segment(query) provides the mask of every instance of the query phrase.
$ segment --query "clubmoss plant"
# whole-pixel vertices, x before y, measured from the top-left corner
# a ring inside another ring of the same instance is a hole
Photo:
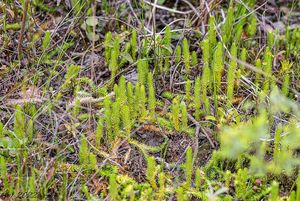
[[[50,31],[46,31],[44,37],[42,44],[42,50],[45,51],[49,48],[51,39],[51,32]]]
[[[211,81],[210,76],[211,76],[209,64],[210,53],[209,49],[210,49],[209,45],[210,45],[208,40],[204,40],[202,44],[203,60],[204,64],[203,65],[202,84],[202,101],[203,101],[206,114],[208,114],[210,111],[210,105],[209,100],[207,96],[207,89],[209,85],[210,79]]]
[[[130,82],[128,82],[127,85],[127,95],[128,105],[130,109],[130,117],[132,120],[136,119],[136,113],[137,109],[136,108],[135,97],[132,83]]]
[[[233,100],[234,90],[234,86],[235,76],[237,64],[236,60],[237,56],[237,49],[235,43],[233,43],[231,49],[230,53],[232,58],[230,58],[229,69],[228,68],[227,83],[227,93],[228,103],[231,104]]]
[[[186,188],[187,189],[191,187],[192,178],[193,170],[193,163],[192,148],[190,147],[188,147],[186,151],[186,159],[184,169],[185,170],[186,182],[185,186]]]
[[[294,200],[300,200],[300,172],[298,172],[298,176],[296,182],[297,187],[296,194],[296,199]]]
[[[279,186],[278,182],[274,181],[273,180],[271,187],[269,199],[269,201],[277,201],[279,200],[278,196],[279,190]]]
[[[238,23],[234,29],[236,30],[234,35],[235,43],[238,44],[239,44],[242,37],[242,34],[244,30],[244,26],[246,22],[246,17],[244,17],[238,21]]]
[[[83,135],[82,134],[80,141],[79,156],[79,160],[80,164],[84,165],[88,165],[89,154],[89,150],[87,140],[85,136]]]
[[[243,199],[244,201],[248,200],[246,199],[247,191],[247,184],[248,172],[246,168],[242,169],[239,169],[237,173],[236,179],[235,180],[236,196]]]
[[[141,59],[147,58],[148,57],[149,47],[149,42],[147,38],[142,40],[141,55]]]
[[[246,48],[242,48],[242,50],[240,56],[240,61],[246,63],[247,57],[247,52]],[[245,65],[241,63],[240,65],[239,63],[239,68],[241,71],[243,75],[245,72]]]
[[[166,179],[165,174],[164,172],[160,172],[158,178],[159,185],[159,189],[158,193],[157,198],[158,201],[162,201],[165,200],[165,181]]]
[[[203,178],[201,171],[201,169],[199,168],[197,168],[195,174],[195,189],[198,190],[200,189],[201,185],[201,181]]]
[[[176,131],[179,131],[180,127],[179,120],[180,122],[179,118],[180,112],[180,105],[177,97],[173,99],[172,106],[172,122],[174,127]]]
[[[32,201],[36,201],[37,199],[36,183],[35,173],[33,169],[32,168],[31,175],[29,178],[29,187],[28,192],[29,190],[29,200]]]
[[[119,200],[118,197],[118,189],[117,176],[115,172],[115,169],[114,172],[110,174],[109,179],[109,190],[110,200],[115,201]]]
[[[104,44],[105,52],[105,60],[107,65],[111,64],[110,63],[111,54],[112,48],[112,34],[111,32],[107,32],[105,36]]]
[[[121,114],[123,127],[125,131],[127,137],[129,137],[130,136],[131,128],[130,111],[130,110],[128,106],[127,105],[123,105],[121,109]]]
[[[263,71],[265,72],[267,76],[265,77],[263,85],[263,91],[266,95],[268,92],[271,84],[272,78],[271,80],[272,74],[272,65],[273,63],[272,58],[272,54],[269,49],[268,47],[267,47],[264,54]]]
[[[4,126],[2,122],[0,122],[0,138],[3,136],[4,132]]]
[[[147,81],[148,71],[149,73],[148,61],[144,59],[139,59],[137,65],[138,77],[138,81],[140,85],[145,85]]]
[[[176,191],[176,197],[178,201],[187,201],[188,200],[187,196],[186,196],[183,188],[181,187],[179,187]]]
[[[155,158],[152,156],[151,156],[147,158],[147,174],[146,172],[147,179],[153,189],[157,189],[156,178],[155,180],[156,174],[156,165]]]
[[[182,55],[181,51],[182,53],[181,46],[178,45],[176,48],[175,53],[175,65],[178,65],[181,60],[181,53]]]
[[[102,137],[103,139],[103,130],[104,118],[102,117],[100,117],[98,121],[97,126],[95,132],[95,139],[96,143],[95,141],[96,148],[100,148]]]
[[[197,77],[195,82],[194,91],[194,104],[195,114],[195,118],[196,120],[200,120],[201,109],[200,92],[201,94],[200,87],[201,87],[200,84],[201,84],[200,81],[200,77]]]
[[[137,44],[138,46],[137,41],[137,33],[135,29],[132,30],[131,45],[131,56],[134,62],[135,62],[137,58],[136,59],[137,48]]]
[[[214,105],[215,111],[219,110],[218,109],[218,93],[219,95],[221,91],[221,87],[222,73],[224,69],[223,58],[223,47],[221,42],[220,41],[217,45],[216,50],[214,53],[213,58],[212,70],[213,86],[213,93]],[[218,114],[217,113],[217,112],[214,113]]]
[[[134,62],[131,55],[131,43],[129,42],[128,41],[125,45],[125,46],[121,53],[120,52],[121,60],[119,66],[119,68],[123,67],[125,64],[129,62],[129,63],[133,63]]]
[[[19,145],[24,143],[26,135],[25,130],[25,115],[23,111],[23,108],[19,105],[17,105],[16,108],[15,112],[14,129],[14,134],[15,134],[17,139],[15,141],[16,145]]]
[[[209,25],[208,36],[210,51],[210,55],[213,55],[213,50],[217,43],[216,35],[215,26],[215,20],[214,16],[211,16],[209,19]]]
[[[141,105],[140,107],[141,103],[140,104],[141,100],[141,85],[138,83],[136,83],[134,90],[134,99],[135,97],[134,104],[135,102],[134,108],[136,113],[136,117],[140,117],[141,110],[140,109]]]
[[[275,36],[273,32],[271,31],[269,31],[267,35],[267,45],[270,50],[272,50],[274,45],[275,45]]]
[[[26,125],[27,129],[26,127],[26,135],[29,143],[30,142],[33,140],[34,134],[34,122],[33,118],[31,118],[27,121]]]
[[[190,101],[191,99],[191,81],[188,79],[185,83],[185,95],[186,101]]]
[[[281,63],[282,68],[282,72],[284,73],[283,81],[281,91],[282,89],[282,93],[287,96],[289,92],[290,83],[290,79],[291,75],[290,74],[290,70],[292,66],[292,64],[288,61],[286,60]]]
[[[191,55],[191,64],[192,66],[196,66],[198,62],[197,54],[196,51],[193,51]]]
[[[186,71],[188,74],[190,71],[190,56],[191,58],[190,53],[189,46],[188,42],[186,38],[184,38],[183,41],[182,45],[183,57],[184,62]]]
[[[227,44],[228,43],[231,36],[232,28],[231,29],[234,19],[234,11],[233,7],[230,6],[228,10],[227,16],[225,22],[225,23],[222,28],[222,38],[223,42]]]
[[[139,105],[140,117],[140,121],[144,122],[147,116],[146,103],[147,101],[145,89],[144,85],[141,85],[140,90],[140,96]]]
[[[0,165],[1,169],[0,167],[1,178],[3,185],[4,189],[6,192],[10,192],[10,185],[8,181],[7,172],[8,174],[7,170],[7,166],[5,165],[7,165],[4,157],[2,155],[0,158]]]
[[[277,163],[279,158],[280,148],[281,135],[283,131],[282,124],[279,124],[276,128],[276,129],[274,137],[274,150],[273,155],[275,162],[276,163]]]
[[[216,51],[214,52],[213,63],[213,73],[215,78],[216,88],[218,90],[218,94],[219,93],[221,89],[221,85],[222,73],[224,69],[223,58],[223,47],[221,42],[220,41],[217,45]]]
[[[155,120],[155,112],[156,104],[155,91],[153,82],[153,78],[152,73],[149,72],[148,75],[148,106],[150,118],[151,120]]]
[[[112,49],[110,63],[111,76],[112,84],[117,73],[118,67],[119,69],[118,64],[118,55],[117,51],[113,50]]]
[[[187,107],[185,103],[186,102],[181,102],[180,106],[181,114],[181,131],[184,131],[182,132],[186,131],[186,130],[188,127],[188,116]]]
[[[172,54],[171,41],[171,30],[170,26],[166,26],[166,28],[163,40],[163,53],[162,51],[163,55],[162,55],[164,58],[164,72],[168,72],[170,68],[170,55]]]
[[[112,124],[111,115],[112,117],[111,103],[112,105],[110,98],[108,97],[107,96],[104,100],[104,116],[106,131],[106,137],[109,145],[111,143],[113,138]]]
[[[113,130],[112,141],[114,141],[115,140],[118,135],[119,137],[120,125],[120,103],[117,101],[112,104],[112,105],[111,122]]]
[[[119,81],[118,88],[117,97],[117,101],[119,101],[121,105],[127,104],[127,96],[126,81],[124,76],[121,76],[120,80]]]
[[[247,33],[250,38],[253,38],[255,35],[257,31],[257,20],[256,15],[254,12],[253,15],[252,13],[248,19],[248,25],[246,31],[247,29]]]

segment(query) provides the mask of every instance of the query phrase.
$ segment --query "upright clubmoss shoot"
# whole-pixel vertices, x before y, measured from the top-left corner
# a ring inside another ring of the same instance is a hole
[[[127,137],[129,137],[130,136],[131,128],[130,111],[130,110],[128,106],[127,105],[123,105],[121,109],[121,113],[122,123],[124,129]]]
[[[114,39],[112,51],[111,50],[110,65],[109,65],[111,72],[111,80],[113,81],[119,68],[119,64],[118,60],[120,53],[120,43],[119,39],[120,40],[118,36],[117,35]]]
[[[114,172],[110,174],[109,179],[109,190],[110,200],[115,201],[119,200],[118,197],[118,186],[117,180],[116,178],[117,176],[114,169]]]
[[[15,112],[14,125],[14,134],[16,135],[17,139],[16,138],[15,142],[17,146],[25,142],[26,138],[25,125],[26,127],[25,118],[25,114],[22,107],[19,105],[17,105],[16,108]]]
[[[192,66],[196,66],[198,62],[197,53],[194,51],[193,50],[191,57],[192,57],[191,60],[191,64]]]
[[[194,91],[194,104],[195,114],[195,118],[196,120],[200,120],[201,109],[200,92],[201,94],[200,88],[201,86],[200,77],[197,77],[195,82]]]
[[[183,57],[184,62],[186,71],[187,72],[189,73],[190,71],[190,53],[189,46],[188,42],[186,38],[184,38],[183,41],[182,45]]]
[[[181,55],[182,49],[181,51],[181,46],[178,45],[176,48],[175,53],[175,65],[178,65],[181,60]]]
[[[185,169],[186,183],[186,187],[187,189],[191,187],[192,178],[193,170],[193,163],[192,148],[190,147],[188,147],[186,153],[186,157],[185,166],[184,171]]]
[[[268,47],[267,47],[264,54],[263,69],[263,70],[266,74],[267,75],[264,80],[263,87],[263,91],[266,95],[268,93],[272,80],[272,64],[273,66],[272,54],[269,49]]]
[[[164,70],[162,71],[167,72],[168,72],[170,68],[170,55],[172,54],[171,41],[171,30],[170,26],[166,26],[166,28],[163,40],[163,47],[164,51],[163,49],[164,65]]]
[[[140,85],[144,85],[146,84],[148,72],[149,72],[148,61],[144,59],[139,59],[137,64],[138,76],[138,81]]]
[[[246,48],[243,48],[240,55],[240,61],[242,62],[244,62],[240,64],[239,67],[240,68],[242,73],[244,74],[245,72],[245,65],[243,63],[246,63],[247,59],[247,52]]]
[[[181,131],[186,131],[186,130],[188,127],[188,116],[187,107],[185,103],[183,101],[180,105],[181,115]]]
[[[233,100],[234,92],[234,84],[236,71],[237,63],[236,59],[237,57],[237,49],[235,43],[233,43],[231,47],[231,51],[230,52],[231,56],[229,66],[227,78],[227,93],[228,103],[231,104]]]
[[[5,158],[2,155],[0,158],[0,168],[1,178],[3,185],[5,191],[9,192],[10,186],[9,181],[8,183],[7,170],[7,166]]]
[[[208,37],[210,49],[210,55],[211,55],[214,53],[212,52],[214,48],[215,47],[217,42],[216,37],[215,24],[214,26],[215,20],[214,16],[211,16],[209,19],[209,24]]]
[[[157,200],[165,200],[165,191],[166,193],[165,186],[165,181],[166,179],[165,174],[164,172],[160,172],[158,178],[159,185],[159,189],[158,193]]]
[[[134,92],[132,83],[130,82],[128,82],[127,85],[127,95],[128,105],[130,109],[130,118],[133,120],[137,119],[136,118],[136,105]]]
[[[232,29],[231,29],[234,19],[234,11],[233,7],[230,6],[228,10],[227,16],[225,22],[225,23],[222,28],[222,34],[223,32],[222,36],[223,42],[227,44],[228,43],[231,36]]]
[[[282,73],[284,73],[282,85],[282,88],[281,89],[283,94],[287,96],[289,92],[290,82],[290,76],[291,78],[290,70],[292,66],[292,64],[288,61],[286,60],[281,63],[282,67]]]
[[[269,199],[271,201],[275,201],[279,200],[278,194],[279,192],[279,186],[278,182],[274,181],[273,180],[271,187]]]
[[[112,104],[112,105],[111,122],[113,130],[112,141],[114,141],[119,134],[120,126],[120,103],[117,101]]]
[[[224,69],[223,58],[223,47],[221,42],[219,42],[217,46],[216,51],[214,53],[213,61],[213,65],[212,70],[213,68],[214,79],[216,84],[216,88],[218,92],[220,92],[221,86],[222,73]]]
[[[148,180],[150,184],[153,189],[157,189],[156,178],[155,180],[156,174],[156,165],[155,158],[152,156],[151,156],[147,158],[147,173],[146,171],[147,180]]]
[[[121,76],[120,81],[119,79],[118,90],[118,101],[119,101],[121,105],[127,104],[127,98],[126,85],[126,81],[124,76]]]
[[[210,105],[209,100],[207,96],[207,90],[209,83],[211,79],[210,78],[211,75],[209,65],[209,58],[210,53],[209,49],[210,49],[209,45],[209,41],[208,40],[204,40],[202,44],[203,60],[204,64],[203,65],[202,84],[202,101],[203,101],[206,114],[208,114],[210,110]]]
[[[135,29],[132,30],[131,46],[131,56],[134,62],[136,61],[137,45],[137,33]]]
[[[103,130],[104,118],[102,117],[100,117],[98,121],[97,126],[95,132],[95,139],[96,143],[95,141],[96,148],[100,148],[101,143],[100,143],[103,137]]]
[[[242,169],[240,169],[238,170],[235,182],[236,191],[236,195],[238,198],[242,198],[244,200],[248,200],[246,199],[247,193],[247,186],[248,172],[246,168]]]
[[[144,85],[141,85],[140,90],[140,99],[139,103],[140,115],[140,119],[142,122],[145,121],[147,115],[146,104],[147,101],[145,89]]]
[[[248,21],[247,32],[250,38],[253,38],[255,36],[257,29],[257,19],[255,13],[253,13],[253,15],[252,13],[248,19]]]
[[[116,51],[114,50],[112,50],[111,55],[110,63],[109,67],[111,71],[111,77],[112,83],[117,73],[118,67],[118,55]]]
[[[112,48],[112,34],[111,32],[107,32],[105,36],[104,44],[105,52],[105,60],[107,65],[111,64],[110,63],[111,54]]]
[[[111,101],[109,97],[106,97],[104,100],[104,116],[106,131],[106,137],[108,141],[108,143],[112,142],[113,136],[112,129],[111,112],[112,114],[111,109]]]
[[[177,97],[173,99],[172,106],[172,119],[173,125],[176,131],[179,131],[180,127],[179,121],[180,107],[179,102]]]
[[[148,107],[150,115],[150,119],[153,120],[155,119],[155,112],[156,104],[155,91],[153,82],[153,78],[152,73],[149,72],[148,75]]]
[[[85,165],[89,164],[88,163],[88,158],[89,152],[87,140],[85,136],[83,135],[82,134],[80,141],[79,156],[79,160],[80,164]]]
[[[188,79],[185,84],[185,97],[187,101],[190,101],[191,99],[191,81]]]

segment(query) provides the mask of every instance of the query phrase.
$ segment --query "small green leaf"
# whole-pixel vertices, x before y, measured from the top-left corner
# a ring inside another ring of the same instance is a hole
[[[98,41],[100,39],[99,35],[95,34],[97,33],[90,32],[88,32],[86,33],[89,40],[92,41]]]
[[[88,17],[86,20],[86,24],[89,26],[96,26],[98,23],[98,19],[94,16],[90,16],[92,17]]]
[[[125,58],[128,62],[133,63],[134,62],[131,56],[128,52],[122,52],[120,53],[123,58]]]

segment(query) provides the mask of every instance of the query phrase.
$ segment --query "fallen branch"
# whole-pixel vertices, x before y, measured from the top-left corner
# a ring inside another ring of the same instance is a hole
[[[196,128],[195,134],[196,142],[193,159],[193,162],[196,158],[198,153],[199,141],[199,137],[200,129],[204,134],[205,136],[208,140],[212,147],[213,148],[215,149],[215,146],[212,140],[208,134],[205,130],[199,123],[192,115],[188,114],[188,116],[189,120],[193,122],[195,124]]]

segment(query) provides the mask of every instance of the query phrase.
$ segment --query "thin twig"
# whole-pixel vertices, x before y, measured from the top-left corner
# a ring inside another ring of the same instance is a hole
[[[188,116],[189,120],[193,122],[196,126],[196,131],[198,126],[200,132],[200,129],[204,134],[206,138],[207,138],[210,143],[213,149],[214,147],[215,149],[215,146],[212,140],[208,134],[205,130],[199,123],[196,119],[193,119],[195,118],[191,116],[193,115],[188,114]],[[196,136],[197,138],[199,137],[197,136]]]
[[[19,38],[17,50],[18,52],[18,58],[21,59],[21,53],[22,49],[21,51],[22,48],[23,36],[25,29],[26,21],[27,13],[29,5],[30,0],[26,0],[24,9],[23,14],[21,28]]]
[[[175,13],[179,14],[186,15],[192,12],[195,12],[193,11],[185,11],[187,12],[180,11],[173,9],[163,6],[147,1],[143,1],[146,3],[154,7],[164,10]]]

